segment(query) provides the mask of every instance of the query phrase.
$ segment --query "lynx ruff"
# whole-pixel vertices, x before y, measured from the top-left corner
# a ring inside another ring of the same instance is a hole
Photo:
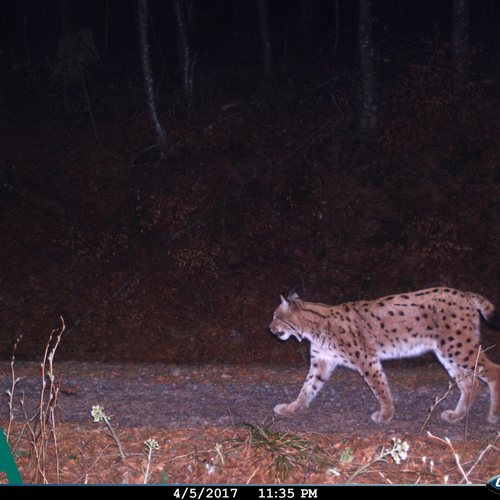
[[[488,384],[491,398],[488,421],[495,424],[500,418],[500,367],[488,360],[480,348],[479,312],[493,327],[500,328],[500,314],[489,301],[479,295],[446,288],[433,288],[406,294],[388,296],[369,302],[360,301],[334,306],[304,302],[293,290],[286,300],[281,295],[281,303],[274,313],[270,331],[284,341],[294,335],[300,343],[304,338],[310,341],[310,369],[299,395],[293,403],[276,405],[274,411],[280,415],[288,415],[308,406],[321,389],[337,365],[343,365],[360,373],[380,403],[380,410],[373,413],[371,419],[378,423],[388,422],[393,418],[394,408],[389,386],[381,364],[383,360],[417,356],[429,351],[434,352],[451,377],[457,380],[461,395],[455,410],[446,410],[441,415],[444,420],[454,422],[464,418],[479,386],[476,376]]]

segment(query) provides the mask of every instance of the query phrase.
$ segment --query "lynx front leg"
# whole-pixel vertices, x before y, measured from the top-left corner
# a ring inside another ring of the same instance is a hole
[[[393,402],[389,386],[381,365],[376,359],[372,359],[370,363],[370,369],[365,371],[360,370],[360,372],[366,382],[376,397],[380,405],[380,410],[375,412],[371,416],[372,420],[377,423],[387,423],[394,417],[394,411]]]
[[[274,407],[274,411],[280,415],[289,415],[299,410],[308,406],[309,404],[316,396],[330,376],[333,369],[327,361],[323,359],[317,359],[311,358],[311,365],[305,382],[296,400],[289,404],[280,404]]]

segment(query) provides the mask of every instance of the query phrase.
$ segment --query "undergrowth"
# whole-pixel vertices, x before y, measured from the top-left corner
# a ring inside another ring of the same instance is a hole
[[[277,480],[286,481],[295,469],[303,470],[305,475],[310,471],[317,472],[322,469],[334,467],[335,462],[318,443],[319,438],[313,443],[310,439],[288,432],[283,434],[273,431],[270,426],[248,424],[248,431],[247,435],[236,440],[239,446],[248,447],[252,450],[252,454],[257,460],[265,455],[271,459],[270,469],[275,472]]]

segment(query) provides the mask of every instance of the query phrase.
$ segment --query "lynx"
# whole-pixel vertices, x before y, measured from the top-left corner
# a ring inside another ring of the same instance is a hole
[[[445,410],[440,417],[449,422],[457,422],[465,416],[472,402],[478,387],[476,376],[488,384],[490,393],[490,409],[488,419],[490,423],[496,423],[500,417],[500,367],[488,360],[480,348],[479,312],[493,327],[500,328],[500,314],[488,300],[477,294],[459,291],[448,288],[433,288],[406,294],[388,296],[369,302],[361,301],[332,306],[302,301],[293,290],[287,299],[281,297],[281,303],[274,313],[270,331],[284,341],[293,335],[299,342],[305,339],[309,340],[311,352],[309,373],[297,399],[289,404],[279,404],[273,410],[280,415],[288,415],[308,406],[318,393],[337,365],[343,365],[360,373],[380,403],[380,410],[373,413],[371,417],[374,422],[381,423],[389,422],[394,417],[394,406],[387,380],[380,361],[390,359],[417,356],[432,350],[451,376],[457,380],[461,395],[455,410]]]

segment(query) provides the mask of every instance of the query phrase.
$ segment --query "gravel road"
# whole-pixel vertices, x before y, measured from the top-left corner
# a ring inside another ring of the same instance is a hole
[[[100,405],[113,415],[115,425],[127,427],[229,426],[245,423],[257,424],[274,422],[273,430],[308,431],[362,436],[383,432],[403,437],[418,434],[424,424],[435,399],[444,395],[448,387],[448,377],[441,367],[404,369],[394,368],[387,372],[395,402],[396,414],[394,420],[387,424],[374,424],[369,415],[378,408],[376,399],[358,374],[345,370],[338,370],[309,408],[298,415],[285,418],[273,416],[273,406],[278,403],[291,402],[297,395],[307,372],[307,367],[282,368],[257,366],[247,367],[223,366],[183,367],[64,362],[54,371],[62,376],[58,401],[58,415],[63,421],[92,425],[91,409],[93,405]],[[490,396],[483,385],[470,413],[466,429],[465,422],[450,424],[439,418],[442,410],[454,407],[458,398],[458,390],[454,390],[433,412],[424,429],[434,434],[452,439],[463,439],[465,431],[468,437],[494,437],[500,429],[500,425],[490,425],[486,419]],[[41,385],[41,369],[38,363],[15,363],[15,375],[22,378],[16,385],[13,411],[15,419],[25,421],[20,402],[23,393],[28,415],[34,415],[40,401]],[[0,389],[3,399],[0,409],[1,422],[8,418],[8,398],[6,391],[13,384],[10,363],[0,362]]]

